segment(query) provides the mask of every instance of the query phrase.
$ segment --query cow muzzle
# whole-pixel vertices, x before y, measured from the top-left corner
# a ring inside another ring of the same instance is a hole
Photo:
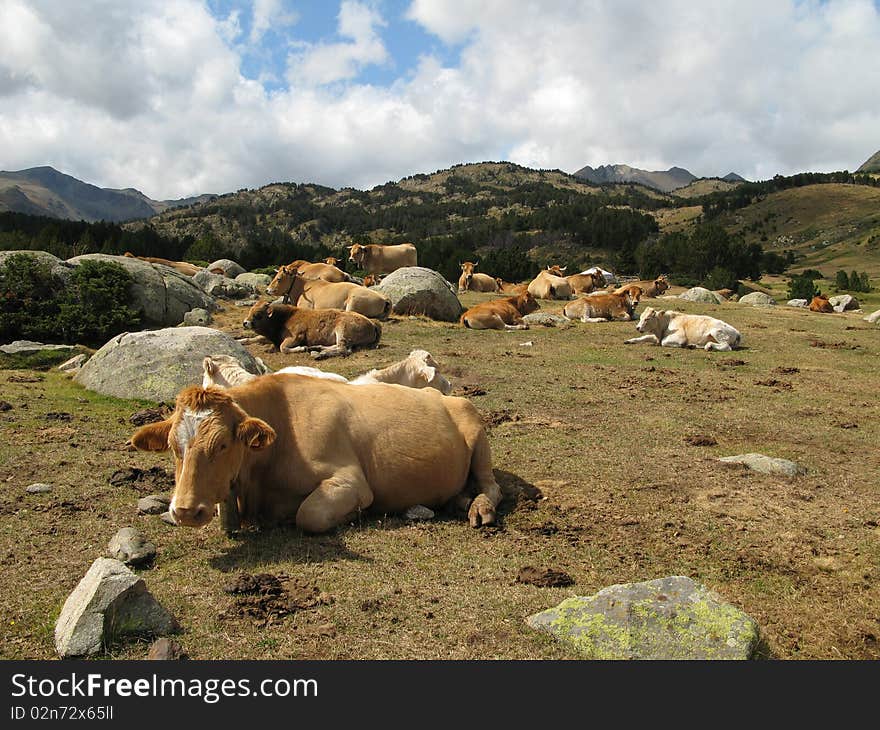
[[[182,507],[172,504],[169,509],[170,514],[175,523],[179,525],[194,527],[200,527],[209,523],[213,517],[214,511],[212,506],[202,503],[192,507]]]
[[[251,329],[251,321],[247,319],[243,321],[243,327],[246,329]]]

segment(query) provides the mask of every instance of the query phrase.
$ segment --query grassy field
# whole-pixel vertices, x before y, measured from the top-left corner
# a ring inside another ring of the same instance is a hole
[[[719,316],[742,330],[746,349],[728,354],[621,344],[636,333],[631,322],[512,332],[479,332],[409,317],[386,322],[380,347],[321,365],[349,375],[392,362],[418,346],[428,349],[487,419],[498,479],[507,493],[498,528],[475,530],[451,516],[422,524],[370,513],[328,536],[306,536],[291,527],[224,537],[216,520],[201,530],[172,527],[155,517],[136,516],[136,499],[168,484],[111,485],[109,479],[119,468],[172,466],[170,455],[130,452],[123,447],[134,429],[127,419],[144,404],[107,398],[84,390],[56,371],[0,370],[0,398],[13,407],[0,414],[0,616],[0,657],[52,658],[54,622],[65,598],[119,527],[139,526],[160,548],[155,565],[141,572],[153,593],[181,620],[183,649],[193,658],[268,659],[311,658],[572,658],[565,649],[523,625],[524,617],[572,595],[588,595],[610,584],[681,574],[705,583],[758,620],[771,655],[782,658],[880,658],[880,456],[876,373],[880,331],[856,314],[822,315],[788,308],[760,309],[734,304],[713,306],[674,302],[676,308]],[[285,574],[325,596],[315,605],[267,622],[237,607],[222,585],[242,571]],[[753,451],[796,460],[808,468],[808,475],[790,481],[720,465],[715,457]],[[566,570],[576,582],[568,588],[541,588],[514,582],[520,568],[528,565]],[[253,347],[271,366],[312,363],[300,355],[283,356]],[[142,658],[147,644],[129,643],[110,648],[110,658]],[[230,308],[218,317],[218,326],[239,335],[242,309]],[[38,481],[55,485],[48,495],[25,495],[25,486]],[[539,488],[542,499],[524,498],[523,482]],[[562,303],[546,302],[544,310],[559,310]],[[467,305],[489,296],[468,294]]]

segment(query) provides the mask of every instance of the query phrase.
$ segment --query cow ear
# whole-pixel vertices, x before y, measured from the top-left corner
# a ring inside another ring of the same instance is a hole
[[[424,377],[426,382],[431,382],[436,374],[436,369],[430,366],[424,365],[420,370],[421,375]]]
[[[151,451],[162,452],[169,449],[169,438],[172,422],[170,418],[162,421],[145,425],[138,429],[131,437],[130,442],[136,449],[144,451]]]
[[[248,417],[238,425],[236,436],[248,447],[254,449],[262,449],[272,444],[276,437],[276,433],[265,421],[256,418]]]
[[[203,364],[204,372],[209,375],[215,375],[217,371],[216,363],[209,357],[204,357]]]

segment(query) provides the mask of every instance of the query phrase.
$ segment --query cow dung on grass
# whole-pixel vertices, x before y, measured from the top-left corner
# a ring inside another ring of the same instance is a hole
[[[227,334],[205,327],[176,327],[165,329],[122,334],[112,339],[96,352],[75,377],[76,381],[88,389],[106,395],[130,399],[135,398],[157,402],[174,401],[179,391],[187,386],[201,383],[203,375],[203,360],[206,355],[229,355],[237,359],[247,371],[260,375],[260,370],[253,356],[241,345]]]

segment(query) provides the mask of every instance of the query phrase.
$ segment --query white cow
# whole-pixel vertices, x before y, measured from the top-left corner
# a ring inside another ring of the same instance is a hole
[[[729,351],[739,346],[741,341],[741,333],[724,321],[704,315],[693,315],[671,310],[656,310],[650,307],[644,310],[637,325],[637,329],[643,336],[626,340],[624,344],[634,344],[646,342],[669,347],[701,347],[706,350]]]

